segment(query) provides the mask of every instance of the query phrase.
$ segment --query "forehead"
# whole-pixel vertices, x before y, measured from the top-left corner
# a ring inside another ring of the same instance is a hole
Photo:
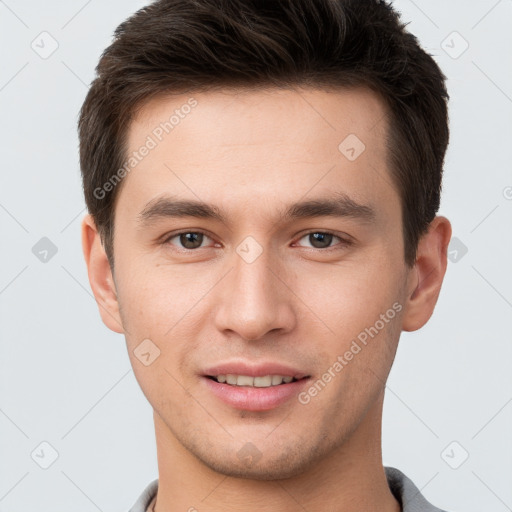
[[[250,200],[259,212],[273,197],[286,203],[309,194],[316,196],[333,191],[345,193],[365,203],[396,203],[398,195],[392,184],[387,165],[386,136],[388,125],[385,103],[375,93],[365,88],[330,90],[296,88],[255,90],[235,89],[159,97],[151,100],[138,110],[127,132],[128,157],[146,147],[151,146],[124,179],[122,201],[140,210],[147,202],[164,193],[225,205],[227,209]]]
[[[196,93],[169,95],[161,94],[138,107],[128,131],[129,148],[142,136],[155,131],[156,138],[167,138],[171,131],[176,139],[189,135],[196,137],[196,144],[201,144],[198,135],[206,135],[205,141],[228,143],[254,143],[286,141],[293,135],[303,135],[313,141],[315,134],[308,130],[319,128],[317,139],[327,131],[337,132],[336,137],[343,137],[344,132],[357,134],[361,139],[366,138],[368,143],[374,143],[372,135],[382,138],[387,128],[387,109],[384,100],[373,91],[365,87],[329,89],[303,88],[294,87],[282,89],[272,88],[249,89],[235,88]],[[248,131],[247,122],[252,125]]]

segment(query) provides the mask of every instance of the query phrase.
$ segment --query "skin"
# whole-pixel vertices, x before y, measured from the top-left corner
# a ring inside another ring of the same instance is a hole
[[[432,315],[445,274],[451,225],[445,217],[437,216],[420,242],[414,267],[405,266],[400,201],[387,169],[385,143],[387,124],[385,105],[372,91],[361,89],[328,91],[313,89],[218,91],[193,94],[198,104],[123,180],[115,208],[114,271],[113,275],[93,220],[88,214],[82,222],[82,242],[89,278],[103,322],[113,331],[124,334],[135,377],[153,408],[158,458],[159,484],[156,512],[200,511],[207,512],[260,510],[284,512],[334,510],[399,512],[400,506],[388,488],[382,463],[381,429],[384,389],[402,330],[413,331],[422,327]],[[206,367],[228,360],[277,361],[302,370],[316,381],[346,352],[357,335],[374,324],[396,302],[402,310],[306,405],[294,398],[274,409],[258,412],[234,409],[210,393],[200,375]],[[283,222],[278,213],[287,205],[300,200],[325,197],[340,191],[376,210],[373,224],[352,218],[320,216]],[[215,204],[227,218],[226,224],[212,218],[161,218],[140,230],[137,217],[149,201],[166,194]],[[139,112],[129,128],[129,151],[139,148],[154,128],[190,98],[185,95],[150,100]],[[352,132],[367,146],[357,160],[349,161],[337,147]],[[151,339],[161,354],[147,367],[133,353],[143,339]],[[248,264],[235,249],[249,235],[263,248],[260,257]],[[208,233],[189,250],[180,237],[168,238],[180,230]],[[260,457],[252,464],[236,455],[249,441],[258,449]],[[329,232],[336,235],[322,246],[308,235],[312,232]],[[352,245],[340,242],[348,236]]]

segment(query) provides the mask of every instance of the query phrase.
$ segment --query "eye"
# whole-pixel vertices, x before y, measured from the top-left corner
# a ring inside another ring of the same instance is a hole
[[[318,249],[327,249],[336,248],[337,245],[341,247],[347,246],[351,244],[351,241],[342,238],[330,232],[312,231],[302,236],[299,240],[306,238],[313,245],[309,246]],[[333,246],[330,245],[333,239],[337,239],[342,242]]]
[[[166,238],[163,242],[163,244],[168,244],[175,245],[171,241],[176,238],[181,246],[180,248],[188,250],[192,250],[196,249],[201,248],[203,241],[210,238],[204,232],[200,231],[184,231],[179,233],[175,233]]]
[[[203,243],[208,239],[212,240],[207,234],[201,231],[181,231],[183,232],[174,233],[169,236],[162,242],[164,245],[171,244],[179,249],[192,251],[197,249],[204,248]],[[340,237],[330,232],[316,231],[312,231],[303,235],[299,240],[306,239],[311,243],[310,247],[316,249],[331,249],[342,248],[351,245],[351,241]],[[336,238],[339,242],[337,244],[331,245]],[[172,242],[174,239],[178,239],[176,243]]]

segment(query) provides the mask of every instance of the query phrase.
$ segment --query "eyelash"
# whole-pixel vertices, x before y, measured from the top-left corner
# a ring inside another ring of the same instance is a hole
[[[333,237],[340,239],[340,243],[330,247],[322,248],[306,247],[307,249],[325,252],[338,249],[342,248],[347,247],[353,244],[352,240],[343,238],[339,236],[332,232],[326,231],[312,230],[305,233],[300,236],[299,240],[311,234],[333,235]],[[187,234],[191,233],[198,234],[202,234],[211,239],[213,239],[206,232],[198,229],[199,230],[185,230],[170,234],[170,235],[163,240],[162,245],[166,245],[170,243],[170,240],[182,234]],[[181,247],[176,249],[183,252],[193,252],[206,247],[199,247],[195,249],[189,249]]]

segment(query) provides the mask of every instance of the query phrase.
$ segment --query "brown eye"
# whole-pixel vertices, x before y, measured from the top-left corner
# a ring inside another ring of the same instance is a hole
[[[183,233],[179,235],[179,239],[184,248],[189,249],[194,249],[200,247],[202,244],[203,238],[203,234],[201,233],[189,232],[191,233]]]
[[[192,250],[200,248],[205,240],[209,238],[206,234],[198,231],[196,232],[188,231],[174,234],[168,237],[164,242],[166,244],[170,244],[175,246],[179,249],[183,249]],[[170,242],[175,239],[179,240],[178,243]]]
[[[333,235],[329,233],[322,233],[310,233],[308,236],[310,241],[315,248],[322,248],[329,247],[333,239]]]
[[[306,234],[302,236],[300,240],[307,239],[310,245],[308,246],[316,249],[329,249],[335,247],[331,244],[335,238],[336,239],[342,242],[334,245],[344,246],[349,244],[349,242],[329,232],[325,232],[315,231]]]

